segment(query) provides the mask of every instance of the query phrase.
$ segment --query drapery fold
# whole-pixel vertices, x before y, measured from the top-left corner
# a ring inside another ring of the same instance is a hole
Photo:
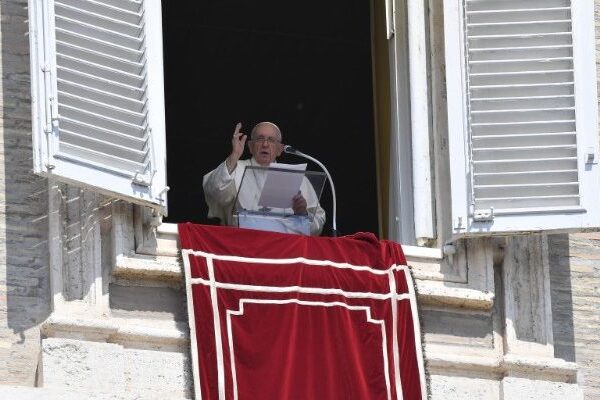
[[[338,238],[310,237],[225,227],[179,224],[179,232],[186,273],[196,399],[426,399],[423,367],[415,298],[408,269],[400,246],[392,242],[378,240],[373,234],[363,233]]]

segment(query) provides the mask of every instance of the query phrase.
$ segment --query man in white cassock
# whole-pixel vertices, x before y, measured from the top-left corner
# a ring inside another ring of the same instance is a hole
[[[246,166],[252,166],[269,167],[283,151],[282,134],[276,124],[269,122],[260,122],[252,129],[248,146],[251,155],[250,159],[240,160],[247,140],[247,135],[241,132],[241,123],[237,124],[231,140],[232,148],[230,155],[216,168],[204,176],[203,183],[205,198],[209,208],[208,218],[219,218],[224,225],[238,226],[233,217],[233,210],[235,206],[236,197]],[[320,235],[325,221],[325,212],[320,205],[314,189],[308,180],[304,178],[300,188],[300,193],[293,197],[290,212],[299,215],[313,214],[314,216],[310,224],[310,235]],[[256,179],[253,183],[253,190],[257,193],[250,193],[249,196],[259,196],[263,183]]]

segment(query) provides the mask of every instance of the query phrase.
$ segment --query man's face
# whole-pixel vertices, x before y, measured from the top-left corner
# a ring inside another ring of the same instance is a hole
[[[283,147],[276,129],[272,126],[268,125],[259,125],[256,129],[254,136],[249,142],[248,144],[250,152],[258,163],[262,166],[268,166],[272,162],[282,153]]]

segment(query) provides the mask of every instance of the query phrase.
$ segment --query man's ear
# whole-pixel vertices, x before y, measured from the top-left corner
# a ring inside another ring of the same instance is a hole
[[[284,145],[282,143],[278,143],[278,147],[276,151],[277,151],[276,154],[277,157],[281,156],[282,152],[283,154]]]
[[[252,142],[249,140],[247,140],[246,143],[250,154],[254,156],[251,144]]]

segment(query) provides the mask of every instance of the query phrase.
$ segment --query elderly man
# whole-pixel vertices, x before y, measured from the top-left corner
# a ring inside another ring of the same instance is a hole
[[[232,149],[230,155],[215,169],[204,176],[203,185],[206,201],[209,207],[208,216],[217,218],[228,225],[236,225],[232,215],[237,192],[246,167],[253,166],[269,167],[283,151],[281,130],[272,122],[260,122],[252,129],[250,139],[247,144],[252,158],[240,161],[247,139],[247,135],[241,132],[242,123],[237,123],[231,141]],[[300,193],[293,197],[291,210],[297,215],[306,215],[314,212],[314,217],[311,222],[310,227],[311,235],[320,235],[325,221],[325,212],[320,206],[314,190],[307,179],[303,180]]]

